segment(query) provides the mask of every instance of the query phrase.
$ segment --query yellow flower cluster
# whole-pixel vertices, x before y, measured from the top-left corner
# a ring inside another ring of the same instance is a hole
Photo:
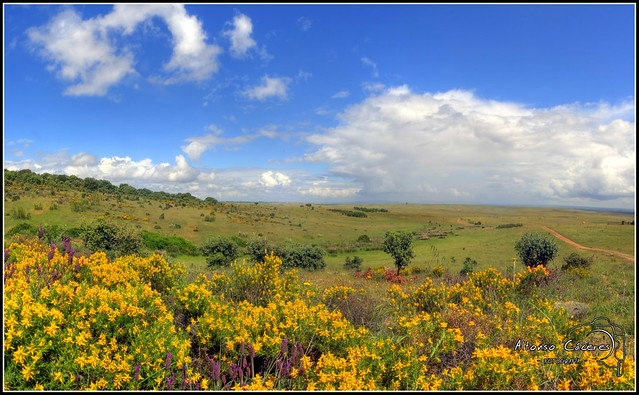
[[[368,297],[367,290],[335,285],[313,295],[311,282],[301,284],[295,271],[283,270],[281,259],[270,253],[259,264],[233,263],[229,272],[198,276],[194,282],[185,283],[183,266],[168,264],[160,255],[145,257],[128,256],[110,260],[101,252],[69,263],[67,257],[36,244],[14,244],[9,247],[9,264],[5,264],[5,389],[88,390],[184,389],[291,390],[453,390],[464,389],[531,390],[541,389],[580,390],[625,390],[634,388],[634,356],[626,355],[623,377],[618,377],[588,352],[570,354],[562,349],[561,342],[568,329],[576,325],[553,301],[538,297],[535,292],[522,294],[522,287],[548,275],[544,268],[534,268],[509,280],[493,269],[470,274],[464,282],[448,285],[436,285],[429,279],[413,285],[391,285],[376,310],[380,321],[356,327],[348,320],[355,305]],[[555,358],[580,358],[576,363],[563,364],[543,362]],[[524,342],[537,346],[557,345],[557,349],[532,352]],[[616,358],[606,362],[615,366]]]

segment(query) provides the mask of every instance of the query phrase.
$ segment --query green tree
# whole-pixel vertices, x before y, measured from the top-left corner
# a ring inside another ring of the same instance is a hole
[[[532,268],[540,265],[544,266],[556,257],[558,250],[556,243],[548,236],[538,233],[530,233],[526,232],[522,236],[515,244],[515,249],[525,265]]]
[[[392,231],[386,233],[383,245],[383,251],[389,254],[394,258],[397,269],[397,275],[399,275],[401,269],[408,266],[411,259],[415,257],[415,256],[412,246],[413,235],[409,232],[399,231]]]

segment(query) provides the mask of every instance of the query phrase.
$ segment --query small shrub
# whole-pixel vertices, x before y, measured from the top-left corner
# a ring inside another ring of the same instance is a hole
[[[159,215],[159,219],[163,220],[164,218],[165,220],[165,216],[164,213],[161,213],[160,217]]]
[[[78,199],[80,200],[75,200],[71,202],[71,211],[76,212],[84,212],[88,210],[91,206],[91,204],[88,200],[84,199]]]
[[[364,234],[363,234],[358,237],[357,242],[366,243],[370,243],[371,241],[370,237],[368,235]]]
[[[474,271],[474,267],[478,264],[476,260],[471,259],[470,257],[466,257],[465,261],[463,263],[463,267],[461,271],[460,270],[460,274],[464,274],[467,275],[473,272]]]
[[[347,269],[351,269],[360,270],[361,264],[363,263],[363,259],[357,256],[354,256],[352,260],[349,256],[347,256],[345,262],[344,267]]]
[[[442,266],[435,266],[432,271],[432,274],[436,277],[440,277],[444,275],[446,271],[446,269]]]
[[[574,252],[564,258],[565,264],[560,268],[563,270],[567,270],[573,268],[584,268],[586,269],[590,267],[593,261],[594,255],[589,258],[585,258]]]
[[[35,203],[34,205],[34,209],[37,210],[43,210],[43,207],[41,203]]]
[[[11,210],[11,216],[16,219],[30,219],[31,217],[31,213],[27,212],[24,208],[20,206],[21,207],[16,207]]]

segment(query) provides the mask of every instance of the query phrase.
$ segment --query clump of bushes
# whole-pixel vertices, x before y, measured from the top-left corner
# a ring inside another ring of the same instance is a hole
[[[171,256],[175,256],[179,254],[185,254],[194,256],[199,254],[198,247],[192,243],[181,237],[175,236],[164,236],[160,234],[142,230],[141,235],[144,243],[146,247],[152,250],[164,250]]]
[[[312,270],[318,270],[323,268],[327,265],[324,260],[324,250],[318,246],[295,244],[286,246],[280,245],[274,245],[263,239],[256,239],[249,241],[246,245],[246,253],[256,262],[261,262],[264,258],[265,254],[272,252],[282,260],[284,268],[300,268]]]
[[[508,224],[503,224],[496,226],[496,229],[501,229],[517,227],[521,227],[524,225],[520,223],[510,223]]]
[[[19,206],[12,209],[10,213],[13,218],[18,219],[30,219],[31,217],[31,213],[26,211],[23,207]]]
[[[200,249],[201,253],[205,256],[208,266],[229,266],[239,255],[237,246],[231,239],[224,237],[219,236],[209,239]]]
[[[144,245],[143,240],[139,233],[127,226],[113,223],[102,219],[98,219],[82,228],[82,237],[87,248],[92,252],[103,251],[110,256],[118,256],[136,254],[140,254]]]

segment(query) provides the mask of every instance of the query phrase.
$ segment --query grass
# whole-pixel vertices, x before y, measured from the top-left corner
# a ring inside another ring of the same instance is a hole
[[[5,192],[20,193],[21,198],[15,202],[5,198],[5,214],[20,206],[32,216],[28,220],[5,215],[4,233],[21,223],[78,227],[99,217],[107,217],[140,230],[182,237],[200,247],[209,237],[219,235],[247,240],[256,237],[263,237],[274,243],[294,242],[324,246],[328,243],[355,243],[360,235],[367,235],[372,239],[382,240],[387,231],[396,230],[450,232],[445,238],[434,237],[414,242],[415,257],[409,267],[418,267],[430,272],[434,266],[443,266],[450,275],[459,274],[466,256],[477,261],[476,272],[493,267],[505,274],[511,274],[513,259],[516,255],[513,245],[524,232],[544,232],[542,227],[546,226],[585,246],[613,250],[634,255],[634,226],[620,225],[621,221],[634,221],[634,215],[568,209],[521,207],[502,207],[467,205],[414,205],[410,204],[356,205],[389,210],[385,213],[367,212],[367,218],[349,217],[328,209],[352,210],[354,205],[301,205],[297,203],[221,203],[204,207],[178,206],[166,208],[167,202],[146,199],[117,201],[114,196],[85,196],[91,204],[87,211],[73,212],[71,202],[82,198],[81,194],[59,192],[51,197],[50,188],[25,191],[8,185]],[[629,335],[634,335],[634,263],[602,253],[595,253],[590,277],[580,278],[564,272],[552,286],[544,290],[549,297],[564,301],[586,302],[591,308],[590,315],[602,315],[621,325]],[[363,258],[362,269],[393,266],[392,257],[380,250],[361,250],[324,256],[328,267],[318,272],[299,271],[301,281],[311,281],[319,288],[343,284],[357,289],[363,287],[381,295],[388,287],[387,283],[357,278],[343,267],[346,257],[356,255]],[[172,259],[184,262],[192,278],[199,272],[210,272],[203,257],[182,255]],[[563,258],[573,252],[586,256],[594,255],[557,240],[559,255],[548,267],[559,269],[563,263]],[[499,224],[522,223],[521,227],[495,229]],[[516,271],[526,270],[519,260],[516,265]],[[205,221],[205,216],[215,215],[215,222]],[[59,207],[55,210],[48,209],[54,202]],[[43,210],[35,209],[40,204]]]

